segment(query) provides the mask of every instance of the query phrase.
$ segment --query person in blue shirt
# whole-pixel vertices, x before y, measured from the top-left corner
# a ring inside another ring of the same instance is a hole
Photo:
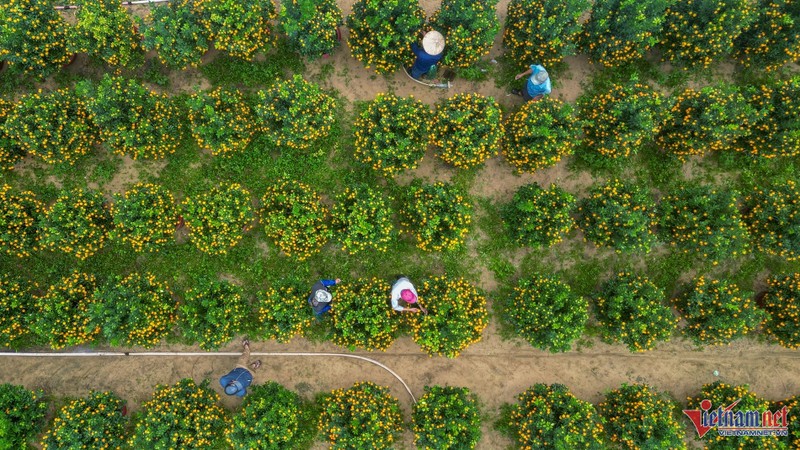
[[[328,288],[342,282],[338,278],[334,280],[326,279],[322,279],[318,281],[312,286],[310,294],[308,298],[308,302],[312,309],[317,319],[320,319],[324,313],[328,312],[331,308],[332,295],[328,289]]]
[[[254,373],[262,364],[260,359],[250,363],[250,343],[246,338],[243,342],[244,352],[237,362],[237,366],[231,371],[220,379],[220,385],[224,388],[224,392],[228,395],[235,395],[241,398],[247,393],[246,389],[250,386],[253,380]]]
[[[416,56],[416,60],[411,68],[410,74],[413,78],[418,79],[423,75],[428,73],[433,65],[439,62],[443,56],[445,44],[445,40],[441,33],[434,31],[429,31],[423,36],[421,49],[417,43],[412,43],[411,48]]]
[[[546,95],[551,94],[551,82],[548,74],[545,68],[540,65],[531,65],[528,70],[515,76],[515,79],[518,80],[523,77],[530,75],[526,83],[525,89],[521,90],[513,90],[512,93],[523,96],[526,101],[536,101],[540,100]]]

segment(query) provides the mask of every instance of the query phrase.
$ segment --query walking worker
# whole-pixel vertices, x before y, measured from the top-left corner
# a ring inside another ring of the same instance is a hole
[[[250,363],[250,345],[249,341],[245,339],[242,343],[244,350],[242,355],[237,362],[236,367],[220,379],[220,383],[227,395],[235,395],[239,397],[244,397],[246,393],[246,389],[250,386],[253,380],[254,373],[262,364],[260,359]]]
[[[418,302],[418,295],[414,286],[407,277],[400,275],[397,279],[392,287],[391,294],[391,305],[394,310],[400,312],[418,312],[421,310],[427,315],[427,311]],[[400,305],[401,300],[406,306],[405,307]]]
[[[531,65],[528,70],[515,76],[515,81],[523,77],[530,75],[526,83],[525,89],[521,90],[512,90],[512,93],[523,96],[526,101],[538,101],[551,93],[551,82],[548,74],[545,68],[540,65]]]
[[[422,37],[422,48],[416,43],[411,44],[411,49],[417,57],[411,69],[410,75],[415,79],[419,79],[422,75],[427,74],[436,63],[441,60],[445,46],[445,40],[442,34],[437,31],[429,31]]]
[[[322,279],[316,282],[311,288],[311,292],[308,298],[308,302],[312,309],[315,315],[319,319],[325,313],[331,309],[331,305],[332,295],[328,289],[329,287],[340,283],[342,281],[338,278],[334,280],[326,279]]]

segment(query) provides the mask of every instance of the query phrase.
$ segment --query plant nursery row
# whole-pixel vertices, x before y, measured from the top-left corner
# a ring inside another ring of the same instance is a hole
[[[341,40],[339,26],[346,24],[349,30],[348,45],[353,57],[380,73],[392,72],[414,60],[410,45],[418,39],[419,32],[433,28],[445,34],[447,43],[442,63],[453,68],[469,68],[489,52],[500,26],[496,11],[497,0],[445,0],[428,19],[417,0],[357,0],[345,21],[338,3],[332,0],[283,0],[278,10],[271,0],[258,0],[245,5],[232,1],[178,0],[153,6],[146,17],[133,20],[119,0],[81,0],[73,25],[68,25],[55,9],[52,0],[9,0],[0,14],[0,59],[38,77],[46,77],[59,69],[76,52],[86,53],[116,68],[141,66],[145,50],[155,50],[163,63],[176,70],[197,65],[211,46],[236,57],[252,61],[259,52],[267,52],[274,46],[278,32],[284,34],[292,51],[313,59],[334,51]],[[508,3],[503,39],[508,58],[521,68],[534,61],[549,66],[578,51],[586,52],[592,61],[607,67],[622,67],[645,58],[652,49],[658,50],[662,59],[682,68],[706,68],[726,57],[735,56],[747,69],[771,71],[800,58],[800,10],[794,2],[779,0],[655,0],[637,3],[620,0],[593,3],[588,0],[513,0]]]
[[[112,392],[91,391],[86,397],[53,399],[41,390],[31,390],[12,384],[0,384],[0,425],[5,430],[0,442],[19,449],[39,437],[41,448],[57,450],[68,448],[157,448],[308,449],[316,439],[328,441],[333,449],[360,448],[393,449],[406,426],[413,434],[416,447],[422,449],[474,449],[481,436],[481,423],[489,419],[520,448],[556,449],[561,448],[597,450],[610,448],[637,449],[645,448],[686,449],[686,431],[679,411],[683,407],[700,411],[700,402],[707,399],[715,406],[724,406],[739,399],[741,409],[757,411],[772,411],[778,423],[788,427],[788,437],[735,437],[707,436],[704,442],[708,450],[736,448],[759,449],[790,449],[800,444],[800,421],[795,414],[785,414],[800,406],[798,395],[773,404],[761,398],[746,385],[729,385],[718,381],[704,386],[696,396],[679,403],[668,394],[645,384],[626,384],[605,393],[605,398],[597,405],[576,398],[564,384],[536,384],[518,395],[516,402],[503,404],[499,417],[489,417],[481,411],[480,399],[466,387],[439,386],[425,387],[424,395],[412,405],[411,422],[405,425],[399,401],[385,387],[369,382],[359,382],[348,388],[319,394],[312,402],[272,381],[252,387],[237,412],[225,411],[219,404],[219,396],[206,379],[198,385],[188,377],[172,385],[158,385],[151,398],[143,403],[139,412],[128,417],[126,401]]]

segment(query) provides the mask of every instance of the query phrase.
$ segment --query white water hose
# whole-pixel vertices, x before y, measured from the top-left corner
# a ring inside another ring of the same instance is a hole
[[[147,357],[170,356],[240,356],[242,353],[232,352],[97,352],[75,353],[43,352],[0,352],[0,357],[92,357],[115,356],[142,356]],[[251,352],[251,356],[307,356],[330,357],[342,357],[362,360],[378,366],[388,372],[393,376],[401,383],[412,399],[413,403],[417,402],[411,390],[402,378],[392,370],[383,364],[370,358],[352,354],[332,353],[296,352]]]
[[[449,80],[445,83],[436,84],[434,83],[426,83],[412,77],[408,72],[405,67],[406,66],[400,66],[402,67],[405,74],[412,80],[416,82],[425,86],[432,87],[443,88],[448,89],[452,86]]]

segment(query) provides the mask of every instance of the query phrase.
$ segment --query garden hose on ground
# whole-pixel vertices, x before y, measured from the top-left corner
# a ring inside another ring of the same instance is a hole
[[[446,83],[441,83],[437,84],[433,83],[426,83],[416,79],[411,76],[406,69],[405,66],[401,66],[405,74],[412,80],[418,83],[429,87],[433,87],[449,89],[452,85],[451,85],[450,81],[446,81]]]
[[[44,352],[22,352],[18,353],[14,352],[0,352],[0,357],[8,356],[13,357],[91,357],[114,356],[145,356],[149,357],[156,356],[240,356],[242,353],[232,352],[96,352],[74,353]],[[307,356],[340,357],[350,358],[362,360],[378,366],[387,371],[401,383],[410,396],[413,403],[416,403],[416,399],[408,386],[400,376],[382,363],[366,357],[351,354],[331,353],[297,352],[251,352],[251,356]]]
[[[142,4],[159,3],[165,3],[171,0],[135,0],[133,1],[122,1],[121,4],[123,6],[130,6]],[[66,5],[62,6],[54,6],[54,9],[59,10],[65,10],[76,9],[79,7],[76,5]]]

